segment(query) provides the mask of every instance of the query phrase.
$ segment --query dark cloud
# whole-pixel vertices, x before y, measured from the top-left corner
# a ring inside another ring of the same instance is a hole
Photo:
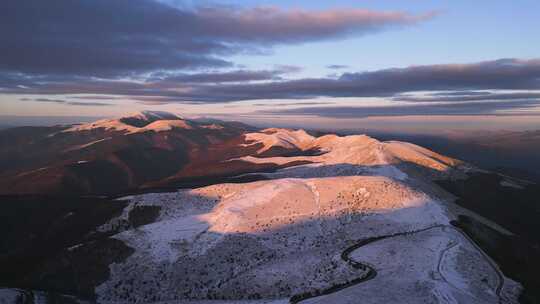
[[[48,102],[59,103],[63,103],[67,102],[65,100],[55,99],[39,98],[35,99],[34,100],[34,101],[41,102]]]
[[[176,97],[154,96],[132,96],[131,99],[137,101],[141,104],[148,105],[161,105],[175,103],[191,104],[195,104],[194,102],[186,101],[184,101],[180,98]]]
[[[346,36],[368,34],[392,27],[409,25],[433,17],[432,13],[424,15],[413,15],[401,12],[382,12],[352,9],[316,11],[284,10],[277,8],[252,8],[246,9],[230,6],[174,7],[160,2],[148,0],[47,0],[2,0],[0,4],[2,15],[0,30],[0,71],[39,75],[61,74],[76,75],[90,75],[110,78],[121,75],[137,76],[149,71],[189,69],[205,67],[225,67],[233,64],[223,58],[229,55],[247,52],[256,52],[277,44],[301,43]]]
[[[199,98],[203,101],[219,102],[260,99],[296,99],[320,97],[387,97],[406,92],[425,91],[484,90],[531,90],[540,89],[540,59],[527,60],[511,59],[482,62],[473,64],[455,64],[416,66],[398,69],[388,69],[370,72],[356,73],[346,73],[336,79],[326,78],[293,80],[289,81],[277,81],[265,83],[194,87],[187,93],[182,96],[194,101]]]
[[[26,78],[21,78],[24,88],[17,86],[4,88],[3,93],[50,94],[93,94],[124,95],[134,99],[141,97],[163,98],[170,102],[209,103],[217,103],[247,100],[276,99],[307,99],[319,97],[392,97],[403,98],[403,93],[423,91],[448,91],[450,94],[437,96],[449,100],[492,100],[494,96],[484,98],[485,94],[456,95],[463,91],[494,90],[540,90],[540,59],[523,60],[517,59],[503,59],[470,64],[426,65],[359,73],[346,73],[337,78],[318,78],[235,84],[227,83],[216,84],[200,83],[190,84],[180,81],[164,81],[144,82],[85,79],[67,80],[60,77],[56,80],[47,82],[30,80]],[[510,93],[497,93],[496,97],[505,100],[511,99]],[[527,96],[523,94],[513,96],[519,98],[533,98],[533,94]],[[210,75],[202,74],[201,78],[207,79]]]
[[[346,73],[336,79],[328,78],[304,79],[285,81],[276,81],[264,83],[209,86],[199,86],[193,87],[187,92],[178,96],[189,100],[207,102],[222,102],[242,100],[267,99],[297,99],[321,97],[387,97],[402,93],[420,91],[507,90],[531,90],[540,89],[540,59],[527,60],[511,59],[502,59],[471,64],[455,64],[416,66],[397,69],[388,69],[370,72],[356,73]]]
[[[116,96],[98,95],[91,95],[87,96],[73,96],[69,98],[84,100],[111,100],[120,99],[123,97]]]
[[[349,68],[349,66],[345,65],[339,65],[335,64],[337,65],[331,65],[325,66],[329,69],[335,69],[333,70],[344,69]]]
[[[44,102],[49,103],[57,103],[65,105],[78,106],[107,106],[114,105],[110,103],[96,102],[83,102],[71,101],[60,99],[38,98],[22,98],[19,100],[24,101]]]
[[[483,91],[455,91],[453,92],[438,92],[432,93],[429,95],[438,96],[472,96],[472,95],[476,96],[481,95],[487,95],[491,94],[491,92]]]
[[[335,104],[335,102],[319,102],[313,101],[315,102],[287,102],[277,103],[273,102],[267,103],[258,103],[252,105],[254,106],[299,106],[318,105],[326,105]]]
[[[288,73],[292,74],[295,73],[301,72],[303,69],[302,67],[293,65],[281,65],[279,64],[274,66],[274,69],[280,71],[285,74]]]
[[[244,82],[268,80],[277,80],[281,79],[281,76],[285,74],[296,72],[297,67],[285,66],[279,66],[273,70],[237,70],[222,72],[191,73],[189,74],[175,74],[172,76],[168,76],[156,77],[156,79],[152,79],[155,87],[177,86],[178,84],[193,83],[217,83],[240,82]]]
[[[110,103],[96,102],[83,102],[70,101],[66,102],[67,105],[78,106],[107,106],[114,105]]]
[[[59,99],[39,98],[33,98],[35,99],[29,98],[22,98],[18,100],[25,101],[34,101],[38,102],[55,103],[64,103],[67,101]]]
[[[540,106],[540,101],[506,101],[504,102],[486,102],[439,104],[426,104],[406,105],[384,106],[376,106],[354,107],[350,106],[344,107],[309,107],[269,111],[267,110],[255,112],[259,114],[276,115],[282,116],[285,115],[303,115],[333,118],[363,118],[375,116],[396,116],[419,115],[495,115],[518,114],[540,115],[540,111],[523,112],[523,110],[531,109]]]

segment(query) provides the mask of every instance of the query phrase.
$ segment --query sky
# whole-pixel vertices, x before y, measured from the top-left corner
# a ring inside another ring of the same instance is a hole
[[[0,7],[0,124],[31,121],[46,123],[117,116],[136,111],[149,109],[170,111],[186,116],[210,116],[262,125],[333,128],[370,128],[402,130],[479,129],[540,129],[540,22],[538,1],[283,1],[81,0],[3,0]]]

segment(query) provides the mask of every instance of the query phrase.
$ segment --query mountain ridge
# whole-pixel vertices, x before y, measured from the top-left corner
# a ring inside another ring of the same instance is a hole
[[[1,194],[64,193],[95,195],[120,193],[150,187],[175,187],[175,182],[185,182],[195,178],[216,177],[223,178],[265,170],[271,170],[309,162],[325,163],[331,158],[343,158],[338,161],[353,164],[376,164],[375,160],[364,160],[357,157],[349,162],[343,149],[329,157],[323,157],[340,145],[348,146],[360,150],[375,140],[366,136],[361,137],[313,136],[302,130],[272,128],[255,131],[247,126],[235,123],[201,122],[183,119],[179,115],[163,112],[146,111],[113,119],[108,119],[61,129],[52,127],[47,134],[47,128],[41,129],[39,134],[30,134],[18,141],[19,146],[5,145],[0,152],[0,164],[5,164],[0,173],[3,178]],[[417,148],[396,143],[385,143],[390,154],[399,150],[417,159],[423,157]],[[15,130],[0,131],[0,141],[13,140]],[[31,151],[38,143],[44,152],[34,155],[20,155],[19,151]],[[94,176],[101,176],[106,180],[108,175],[114,178],[114,185],[109,187]],[[425,161],[434,163],[426,153]],[[436,165],[442,168],[446,166],[444,162]],[[271,157],[282,157],[282,159],[271,159]],[[22,166],[16,167],[18,161]]]
[[[494,255],[498,261],[492,260],[460,227],[488,249],[502,239],[515,237],[512,233],[492,221],[500,215],[491,208],[489,212],[472,205],[481,215],[470,210],[455,195],[468,199],[471,195],[458,193],[479,175],[497,176],[488,190],[520,193],[532,185],[524,181],[491,173],[464,162],[406,142],[377,140],[366,135],[339,136],[331,134],[316,137],[302,130],[273,128],[258,130],[236,124],[199,122],[169,115],[144,113],[130,116],[128,128],[119,118],[70,128],[40,129],[38,134],[22,134],[20,149],[28,149],[32,142],[48,144],[51,155],[61,151],[62,160],[48,168],[9,177],[12,171],[3,171],[2,190],[12,195],[2,197],[13,202],[2,207],[39,209],[55,224],[49,229],[40,218],[38,229],[27,235],[37,235],[37,241],[21,235],[20,246],[0,257],[0,264],[10,276],[0,278],[7,286],[54,291],[104,303],[184,303],[200,303],[218,299],[228,303],[298,303],[347,303],[361,296],[370,303],[395,302],[419,302],[516,303],[525,286],[529,296],[536,285],[529,276],[516,275],[506,256]],[[167,127],[173,120],[192,127],[147,128],[163,121]],[[9,164],[16,155],[1,151],[0,160]],[[101,213],[84,220],[93,202]],[[56,232],[74,230],[68,238],[56,238]],[[72,192],[73,198],[55,198],[54,194]],[[37,245],[49,248],[42,254],[34,253]],[[14,261],[29,264],[21,269],[14,268]],[[35,161],[35,168],[50,160],[43,158]],[[520,248],[534,255],[534,250],[519,243]],[[12,227],[21,225],[6,218]],[[50,210],[45,209],[47,204],[58,206]],[[504,262],[504,274],[497,265]],[[42,199],[41,194],[54,195]],[[514,280],[525,279],[523,285]]]

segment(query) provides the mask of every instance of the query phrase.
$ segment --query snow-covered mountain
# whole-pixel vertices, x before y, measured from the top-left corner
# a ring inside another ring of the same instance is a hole
[[[145,112],[137,115],[76,126],[44,130],[17,140],[20,145],[31,146],[30,140],[45,143],[65,160],[41,169],[32,167],[4,170],[3,193],[45,193],[50,189],[75,193],[114,193],[100,183],[109,185],[111,177],[103,165],[85,175],[77,174],[77,166],[108,162],[127,176],[129,181],[117,193],[129,190],[136,193],[112,200],[101,198],[81,198],[80,206],[61,198],[54,211],[48,210],[41,216],[53,218],[52,227],[37,223],[35,228],[23,228],[34,237],[18,237],[16,248],[4,245],[3,263],[10,279],[0,278],[0,284],[27,290],[0,289],[0,297],[26,299],[40,294],[28,290],[54,291],[57,299],[67,299],[66,294],[101,303],[326,303],[370,303],[517,303],[524,287],[511,270],[512,279],[499,263],[502,259],[489,248],[514,235],[493,221],[465,208],[448,189],[479,174],[491,174],[473,166],[409,143],[393,141],[382,142],[364,135],[315,137],[302,130],[273,129],[257,130],[239,124],[190,121],[170,114]],[[528,182],[501,176],[491,191],[519,191],[530,186]],[[32,184],[52,176],[63,183],[36,187]],[[33,198],[10,197],[14,204],[32,206]],[[23,262],[31,260],[35,264],[18,268],[8,263],[18,259]],[[38,246],[47,247],[46,254],[35,256],[28,254]],[[69,236],[55,236],[71,228]],[[35,162],[35,166],[44,166],[44,158]]]
[[[92,195],[113,194],[136,190],[147,183],[160,181],[181,172],[183,168],[193,163],[204,162],[211,150],[224,150],[223,153],[231,153],[235,156],[240,156],[245,152],[233,151],[225,146],[242,139],[242,135],[252,127],[237,123],[202,123],[185,119],[170,113],[144,111],[127,116],[74,126],[60,126],[47,128],[28,127],[9,129],[0,132],[0,194],[51,194]]]
[[[309,163],[332,170],[329,166],[361,166],[384,165],[383,157],[403,164],[426,160],[426,166],[436,174],[446,174],[444,169],[455,162],[415,146],[391,142],[377,144],[375,140],[365,136],[351,136],[347,137],[327,136],[316,138],[302,130],[270,129],[256,131],[251,127],[237,123],[217,122],[209,123],[185,119],[170,113],[146,111],[114,119],[108,119],[80,125],[60,127],[40,128],[31,127],[10,129],[0,132],[0,194],[42,194],[101,195],[141,191],[141,189],[170,188],[206,184],[212,179],[212,183],[246,173],[268,171],[290,166]]]

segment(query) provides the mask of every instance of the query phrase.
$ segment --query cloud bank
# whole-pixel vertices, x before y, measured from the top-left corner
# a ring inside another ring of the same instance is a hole
[[[257,113],[261,114],[277,116],[295,116],[299,115],[332,118],[361,118],[383,116],[414,116],[418,115],[423,116],[427,115],[431,116],[435,115],[439,116],[454,115],[540,115],[540,111],[527,111],[540,106],[540,100],[534,101],[516,101],[494,102],[484,102],[449,104],[432,104],[410,105],[380,106],[366,106],[358,107],[346,106],[324,107],[308,107],[291,109],[258,111]]]
[[[243,8],[231,6],[174,7],[160,2],[148,0],[48,0],[5,0],[0,3],[2,15],[0,58],[0,71],[33,75],[60,74],[74,76],[97,76],[106,78],[124,76],[140,76],[143,72],[225,67],[234,65],[225,57],[248,52],[264,52],[267,48],[280,44],[293,44],[369,34],[390,28],[412,25],[432,17],[433,13],[414,15],[402,12],[391,12],[354,9],[342,9],[318,11],[286,10],[274,7]]]
[[[72,79],[60,77],[44,81],[31,78],[4,79],[3,92],[10,93],[45,94],[100,94],[132,96],[134,99],[138,96],[165,98],[179,102],[208,103],[219,103],[245,100],[276,99],[304,99],[322,97],[393,97],[397,100],[412,101],[455,101],[529,99],[538,97],[538,92],[528,93],[508,93],[493,95],[483,92],[460,95],[459,91],[492,90],[540,90],[540,59],[521,60],[517,59],[503,59],[469,64],[450,64],[417,66],[358,73],[344,73],[338,78],[319,78],[288,80],[275,80],[284,71],[236,71],[224,73],[209,73],[186,75],[182,74],[153,81],[143,82],[124,80],[100,80],[85,78]],[[449,91],[448,95],[441,94],[424,98],[412,97],[402,94],[420,91]],[[270,81],[261,82],[229,83],[265,79]]]
[[[290,79],[290,75],[302,69],[294,66],[278,66],[265,70],[250,70],[231,61],[232,56],[247,54],[263,55],[278,45],[290,45],[368,35],[390,29],[411,26],[435,17],[436,13],[414,14],[397,11],[379,11],[355,9],[311,10],[287,10],[274,7],[243,8],[236,6],[211,5],[201,6],[174,6],[152,0],[49,0],[6,0],[0,2],[2,17],[0,29],[0,94],[68,95],[66,98],[88,99],[87,103],[53,98],[42,98],[33,101],[75,105],[111,105],[100,101],[126,97],[146,104],[179,103],[223,103],[251,100],[266,100],[254,105],[286,105],[303,107],[298,109],[287,109],[279,113],[318,115],[390,115],[417,112],[428,114],[489,113],[500,110],[533,109],[540,99],[540,59],[520,59],[512,58],[464,64],[457,63],[415,66],[362,72],[348,72],[332,77]],[[410,103],[415,105],[353,109],[345,107],[311,107],[323,104],[317,101],[285,102],[276,100],[294,100],[322,98],[348,97],[352,98],[381,97],[399,103]],[[330,63],[326,67],[337,72],[351,67]],[[417,94],[426,90],[438,93]],[[82,97],[72,94],[89,94]]]

